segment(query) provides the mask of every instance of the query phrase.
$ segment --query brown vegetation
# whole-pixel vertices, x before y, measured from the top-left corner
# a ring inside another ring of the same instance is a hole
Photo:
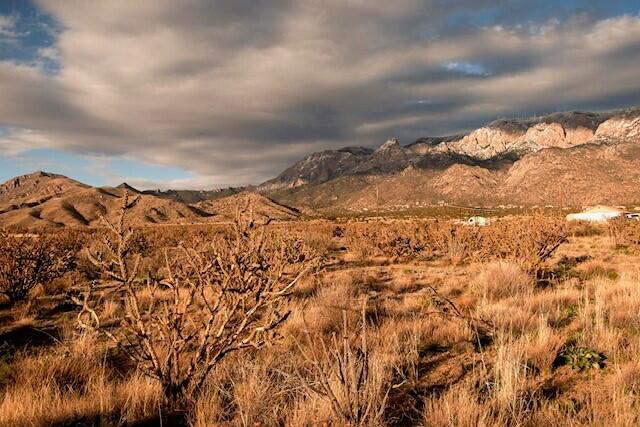
[[[264,232],[253,220],[237,217],[232,236],[217,240],[215,244],[189,249],[181,247],[173,251],[165,250],[164,276],[158,279],[139,280],[140,254],[132,253],[133,231],[125,225],[125,215],[133,204],[125,193],[119,221],[114,225],[105,219],[111,234],[106,236],[101,249],[88,254],[89,260],[115,282],[115,287],[99,299],[104,303],[99,312],[90,304],[95,285],[84,292],[83,299],[73,298],[82,308],[78,316],[79,323],[84,328],[101,332],[132,360],[143,374],[160,382],[168,407],[182,407],[195,399],[211,370],[231,353],[247,348],[259,349],[275,340],[277,327],[290,315],[284,303],[292,288],[307,271],[305,263],[287,263],[285,246],[274,240],[266,241]],[[119,323],[113,331],[100,327],[100,317],[104,317],[114,300],[122,306]]]
[[[444,221],[418,221],[334,223],[323,221],[260,225],[243,216],[236,224],[158,227],[129,230],[125,220],[86,235],[53,233],[21,240],[55,249],[84,247],[93,263],[83,258],[71,273],[36,276],[27,304],[16,303],[0,312],[0,425],[118,425],[269,426],[286,425],[491,426],[600,425],[633,426],[640,422],[640,366],[637,362],[640,322],[640,257],[628,236],[637,224],[613,224],[610,234],[597,227],[566,228],[561,219],[538,215],[500,220],[487,227],[471,227]],[[86,328],[77,328],[77,317]]]
[[[614,220],[610,221],[608,230],[614,244],[617,248],[626,249],[633,251],[637,251],[640,250],[640,222],[634,221],[628,221],[623,218],[619,218]]]
[[[396,223],[381,228],[378,224],[364,224],[351,230],[347,237],[347,244],[359,257],[364,258],[380,255],[402,260],[444,258],[455,264],[463,262],[484,262],[492,260],[505,260],[520,264],[530,273],[537,274],[544,267],[546,262],[567,239],[567,231],[563,220],[539,214],[530,217],[501,221],[486,227],[475,227],[439,221],[417,223],[411,221]]]
[[[73,269],[76,261],[76,254],[79,249],[79,242],[75,240],[67,233],[61,233],[57,235],[43,235],[39,236],[23,235],[13,235],[0,229],[0,293],[8,298],[8,302],[12,303],[25,299],[30,291],[38,284],[47,283]]]
[[[367,339],[366,298],[363,303],[359,342],[354,350],[351,340],[352,329],[350,329],[346,309],[342,310],[343,323],[340,341],[334,333],[328,341],[322,335],[314,337],[306,330],[306,346],[297,344],[299,351],[303,358],[302,371],[297,371],[300,380],[312,398],[319,397],[330,404],[332,419],[338,423],[356,427],[383,425],[382,421],[386,404],[391,387],[389,383],[389,374],[383,362],[376,360],[376,356],[371,354]]]

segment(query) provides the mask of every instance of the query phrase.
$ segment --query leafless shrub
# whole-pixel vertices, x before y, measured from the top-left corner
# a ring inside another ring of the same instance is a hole
[[[481,240],[479,235],[481,230],[476,227],[472,227],[443,223],[445,224],[437,224],[432,235],[434,246],[438,253],[455,265],[467,260],[477,253],[480,248]]]
[[[92,263],[107,274],[115,284],[108,297],[119,300],[123,309],[117,327],[109,329],[100,324],[98,313],[107,297],[94,298],[98,290],[95,285],[84,293],[83,298],[73,298],[82,308],[77,320],[81,326],[99,331],[135,362],[143,374],[160,382],[165,398],[165,403],[174,408],[189,406],[194,400],[210,371],[229,354],[245,348],[259,349],[273,342],[278,337],[277,329],[289,314],[286,303],[289,292],[299,279],[308,271],[310,263],[289,264],[284,249],[276,242],[266,241],[263,228],[252,220],[239,217],[235,222],[232,235],[217,242],[215,246],[196,249],[181,248],[165,252],[165,276],[161,279],[148,279],[143,283],[137,277],[140,256],[131,250],[133,231],[125,226],[126,211],[137,201],[130,203],[125,193],[119,221],[115,224],[106,221],[111,234],[105,237],[101,250],[88,254]],[[143,304],[140,297],[141,293],[147,295],[147,302]]]
[[[568,226],[568,232],[571,236],[576,237],[587,237],[598,236],[606,234],[608,230],[606,225],[598,224],[593,223],[588,221],[572,221]]]
[[[393,224],[368,224],[348,227],[345,232],[347,245],[350,250],[362,260],[376,256],[384,256],[396,259],[426,259],[441,258],[449,260],[454,265],[469,261],[504,260],[520,263],[529,273],[537,273],[542,269],[545,263],[567,239],[566,225],[559,219],[539,214],[532,217],[501,221],[486,227],[470,227],[445,221],[423,222],[415,221]]]
[[[618,218],[608,221],[608,233],[615,247],[627,248],[632,251],[636,251],[640,250],[640,223],[636,221],[630,221],[624,218]]]
[[[395,259],[409,260],[419,258],[427,259],[433,256],[435,248],[433,236],[434,232],[438,227],[431,224],[415,221],[393,224],[360,224],[356,226],[352,225],[343,230],[347,247],[362,260],[376,256],[383,256]]]
[[[481,250],[477,253],[479,260],[489,260],[493,259],[506,260],[520,265],[529,273],[535,276],[541,271],[547,261],[551,258],[561,245],[567,241],[567,232],[565,222],[559,219],[538,214],[532,217],[500,222],[494,226],[484,227],[481,239]]]
[[[63,275],[74,268],[76,251],[78,251],[78,242],[65,235],[17,236],[0,230],[0,293],[4,294],[11,303],[24,300],[32,289],[39,284],[48,282]]]
[[[364,227],[360,228],[353,227],[349,227],[348,231],[345,235],[345,242],[349,250],[356,256],[361,259],[368,259],[378,254],[379,252],[376,241],[378,235]]]

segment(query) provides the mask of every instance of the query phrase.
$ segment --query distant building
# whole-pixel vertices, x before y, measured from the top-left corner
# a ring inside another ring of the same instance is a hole
[[[590,208],[578,213],[573,213],[566,216],[567,221],[579,221],[600,222],[604,222],[614,218],[617,218],[623,215],[624,211],[618,208],[603,206],[595,206],[597,207]]]
[[[475,226],[484,226],[489,225],[490,222],[489,219],[481,216],[473,216],[464,221],[463,220],[463,224]]]

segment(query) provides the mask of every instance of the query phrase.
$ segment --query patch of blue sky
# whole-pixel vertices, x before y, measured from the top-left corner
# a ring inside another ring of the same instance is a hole
[[[91,156],[75,154],[53,149],[33,149],[14,155],[0,155],[0,183],[13,177],[34,172],[39,170],[66,175],[72,178],[94,186],[115,185],[120,184],[122,180],[143,178],[148,181],[161,182],[192,178],[194,175],[178,167],[154,164],[121,157]]]
[[[60,64],[56,55],[55,44],[58,35],[61,30],[60,25],[49,15],[43,12],[30,0],[1,0],[0,5],[0,18],[3,25],[0,32],[0,61],[9,61],[39,66],[45,73],[54,73],[59,70]]]
[[[552,19],[561,21],[575,15],[588,14],[601,18],[608,18],[623,15],[640,15],[640,3],[636,0],[613,0],[600,2],[591,0],[564,0],[560,2],[555,0],[511,0],[494,5],[465,6],[450,14],[447,19],[448,26],[457,27],[470,25],[479,27],[497,25],[514,25],[528,23],[541,23]],[[440,5],[455,6],[458,0],[439,0]]]
[[[464,61],[450,61],[443,64],[443,67],[448,70],[454,72],[470,76],[486,76],[491,75],[490,71],[481,63],[476,63]]]

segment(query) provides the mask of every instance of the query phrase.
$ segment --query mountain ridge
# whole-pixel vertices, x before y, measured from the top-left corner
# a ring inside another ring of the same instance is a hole
[[[513,163],[526,155],[548,148],[569,148],[585,144],[603,144],[627,138],[640,136],[640,107],[599,113],[575,111],[555,113],[538,117],[529,118],[499,119],[466,134],[420,138],[402,147],[396,138],[389,139],[377,149],[373,150],[362,147],[362,151],[357,154],[341,149],[313,153],[300,160],[276,177],[257,186],[259,192],[270,192],[310,184],[318,184],[345,175],[388,173],[399,172],[409,166],[420,167],[425,164],[428,168],[430,156],[437,155],[442,159],[452,156],[450,163],[458,163],[465,157],[465,163],[490,167],[506,162]]]
[[[265,196],[245,191],[223,196],[207,202],[187,203],[167,196],[161,197],[147,191],[141,191],[126,183],[113,187],[93,187],[59,174],[39,171],[13,178],[0,185],[0,226],[18,229],[26,229],[72,227],[94,227],[103,225],[102,217],[112,220],[116,220],[121,204],[120,200],[126,191],[137,198],[138,202],[131,208],[129,220],[131,226],[139,226],[163,224],[183,224],[217,222],[227,222],[233,220],[237,207],[243,209],[250,207],[257,216],[280,220],[296,219],[301,215],[297,210],[281,205]],[[187,197],[183,194],[179,193],[178,197]]]
[[[482,205],[518,204],[529,205],[578,205],[601,203],[638,203],[640,197],[640,108],[632,108],[602,113],[574,112],[556,113],[534,118],[500,119],[462,136],[424,137],[403,147],[393,137],[377,149],[358,156],[339,154],[339,161],[335,162],[337,150],[311,154],[289,168],[277,177],[258,186],[258,190],[281,203],[323,211],[334,208],[356,211],[370,210],[374,207],[408,208],[445,202]]]

